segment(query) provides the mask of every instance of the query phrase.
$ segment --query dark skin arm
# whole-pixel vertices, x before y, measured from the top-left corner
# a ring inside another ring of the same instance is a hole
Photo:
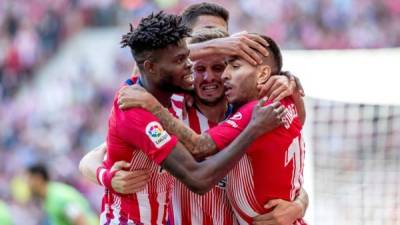
[[[207,156],[211,155],[217,152],[217,147],[214,142],[208,134],[204,133],[199,135],[189,127],[188,127],[181,121],[170,114],[168,110],[161,105],[152,95],[139,86],[135,85],[123,88],[120,92],[120,94],[118,98],[120,103],[125,101],[125,97],[129,98],[129,106],[141,107],[149,111],[157,117],[160,121],[163,126],[168,132],[173,134],[177,136],[180,141],[196,159],[202,159]],[[278,118],[282,118],[285,115],[286,111],[283,106],[279,106],[278,112],[282,112],[278,116]],[[265,132],[272,130],[268,124],[265,128]]]
[[[142,88],[136,85],[128,87],[122,89],[126,91],[121,91],[117,101],[121,102],[124,101],[125,95],[133,101],[130,101],[131,106],[141,107],[148,110],[158,118],[163,126],[168,132],[173,134],[177,136],[179,140],[196,159],[202,159],[207,156],[214,155],[217,151],[217,147],[214,142],[211,138],[207,133],[198,134],[189,127],[186,126],[183,122],[176,118],[165,108],[149,93]],[[282,118],[286,112],[283,106],[280,106],[281,113],[278,118]],[[131,96],[136,96],[132,99]],[[133,91],[135,93],[129,93]]]
[[[274,75],[270,77],[266,82],[258,85],[259,93],[259,97],[267,96],[270,100],[274,101],[278,101],[286,97],[291,96],[297,109],[298,115],[300,122],[304,125],[306,117],[305,105],[303,99],[304,95],[304,91],[302,86],[298,77],[295,76],[288,71],[284,71],[279,75]]]
[[[283,110],[278,102],[272,104],[268,106],[260,106],[264,103],[263,101],[254,108],[252,118],[248,125],[232,143],[223,150],[209,157],[205,160],[198,163],[183,144],[179,142],[162,164],[163,167],[187,186],[192,191],[199,194],[203,194],[210,190],[217,182],[221,180],[240,159],[244,154],[246,149],[254,140],[267,131],[276,127],[281,124],[280,120],[277,120],[277,116],[281,114]]]

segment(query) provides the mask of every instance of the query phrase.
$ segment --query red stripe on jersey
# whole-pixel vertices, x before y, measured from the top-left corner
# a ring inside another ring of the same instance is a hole
[[[176,180],[173,192],[172,193],[172,198],[170,210],[170,223],[173,225],[235,225],[237,222],[229,203],[224,189],[225,183],[221,181],[220,184],[211,189],[209,192],[204,195],[198,195],[192,192],[183,184],[180,181]],[[188,109],[188,116],[183,122],[190,127],[199,134],[218,124],[207,120],[206,117],[193,107]]]
[[[188,109],[188,117],[189,121],[187,125],[189,125],[191,129],[195,131],[197,134],[201,134],[200,122],[197,114],[197,110],[193,107],[192,107]]]
[[[158,225],[162,225],[166,224],[167,208],[169,204],[172,187],[174,180],[166,171],[162,170],[160,166],[150,159],[148,155],[141,150],[124,142],[125,140],[120,141],[119,133],[115,132],[107,136],[108,151],[107,158],[103,164],[106,168],[110,168],[114,162],[121,160],[130,161],[132,166],[129,171],[147,169],[151,171],[151,178],[147,185],[142,191],[129,195],[122,195],[106,190],[103,200],[101,219],[101,224],[135,224]],[[177,109],[183,105],[177,99],[172,100],[172,106],[169,112],[178,117],[181,115],[182,111],[177,112],[173,109]],[[137,138],[137,136],[133,136],[132,139]],[[113,157],[109,156],[114,153]],[[143,132],[146,130],[143,127]]]
[[[227,192],[230,202],[239,220],[242,225],[252,224],[252,218],[260,214],[267,213],[263,206],[269,200],[278,198],[290,201],[294,199],[299,192],[302,184],[302,178],[304,150],[301,135],[301,124],[298,118],[294,104],[289,97],[281,101],[282,105],[288,110],[288,114],[283,118],[284,125],[264,134],[253,142],[246,151],[246,153],[234,168],[228,173]],[[257,100],[243,105],[234,115],[221,125],[209,131],[209,135],[213,138],[219,149],[224,149],[235,138],[240,134],[250,121],[253,109],[257,102]],[[298,224],[297,220],[294,224]]]

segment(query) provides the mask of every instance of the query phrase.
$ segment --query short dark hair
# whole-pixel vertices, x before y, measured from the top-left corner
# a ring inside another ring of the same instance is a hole
[[[47,168],[43,163],[39,163],[32,165],[28,167],[28,172],[33,175],[38,175],[42,177],[45,182],[49,181],[49,176]]]
[[[275,72],[273,69],[272,74],[280,74],[282,69],[283,64],[282,55],[280,49],[278,45],[271,37],[263,35],[259,35],[265,40],[266,40],[269,45],[267,48],[272,54],[276,65],[276,70]],[[269,55],[268,57],[270,57]]]
[[[199,43],[207,41],[214,39],[228,37],[229,35],[227,32],[218,28],[202,28],[195,32],[191,35],[190,43],[194,44],[195,43]]]
[[[182,21],[182,17],[177,15],[169,14],[162,11],[155,13],[151,13],[148,17],[142,18],[137,28],[133,28],[132,24],[130,24],[130,31],[122,36],[121,47],[129,46],[131,50],[133,56],[138,64],[140,64],[140,62],[143,58],[143,53],[156,50],[165,48],[172,44],[177,44],[186,37],[190,37],[190,29]]]
[[[196,22],[199,16],[206,15],[214,16],[222,18],[228,25],[229,17],[229,12],[223,7],[217,4],[213,3],[203,2],[204,3],[200,3],[191,5],[184,10],[182,14],[183,21],[187,26],[192,27]]]

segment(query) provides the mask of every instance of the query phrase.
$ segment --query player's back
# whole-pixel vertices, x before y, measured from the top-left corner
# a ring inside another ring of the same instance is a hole
[[[284,125],[269,132],[263,135],[254,142],[248,149],[245,156],[239,162],[231,171],[228,175],[227,189],[227,193],[235,212],[238,215],[240,224],[251,224],[252,217],[268,212],[263,207],[265,203],[272,199],[283,199],[289,201],[293,200],[298,194],[301,187],[304,153],[303,142],[301,138],[301,125],[294,105],[290,97],[280,101],[289,112],[284,119]],[[249,103],[255,105],[257,102]]]

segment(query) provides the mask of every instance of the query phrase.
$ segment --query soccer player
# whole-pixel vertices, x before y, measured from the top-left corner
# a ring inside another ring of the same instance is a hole
[[[202,42],[188,44],[188,48],[190,49],[190,57],[192,61],[202,58],[209,57],[214,55],[233,56],[237,56],[244,59],[253,65],[261,64],[263,61],[263,57],[267,56],[268,52],[265,47],[269,44],[257,34],[244,32],[239,32],[223,38],[214,39]],[[193,32],[205,28],[216,28],[228,32],[229,18],[229,12],[223,7],[215,3],[204,2],[190,5],[182,12],[182,17],[185,24],[191,28]],[[304,96],[304,92],[300,83],[297,77],[295,77],[288,72],[283,72],[282,75],[286,75],[290,78],[288,79],[284,76],[273,76],[263,85],[257,86],[260,90],[259,96],[266,96],[272,100],[279,100],[286,96],[290,96],[295,86],[303,97]]]
[[[228,112],[225,99],[223,97],[223,89],[220,77],[224,66],[222,58],[216,57],[208,58],[196,61],[194,65],[195,83],[195,107],[189,109],[189,118],[183,121],[199,134],[214,126],[224,117],[224,113]],[[210,198],[199,197],[190,193],[181,183],[176,182],[173,201],[174,221],[179,224],[213,224],[210,222],[206,222],[204,215],[227,215],[227,209],[230,209],[219,199],[224,199],[220,189],[216,187],[207,194]],[[147,107],[150,111],[154,106],[148,106],[154,99],[146,97],[139,92],[125,92],[125,94],[131,96],[127,99],[122,99],[125,108],[134,105],[136,106]],[[207,40],[207,37],[212,36],[221,31],[210,29],[195,33],[192,36],[192,42]],[[161,122],[167,126],[166,128],[173,132],[177,132],[176,127],[172,128],[170,122],[174,119],[167,117],[160,116]],[[286,219],[292,223],[297,218],[302,216],[302,209],[298,213],[288,214]],[[205,117],[202,112],[208,112],[208,117]],[[214,218],[214,224],[224,224],[220,222],[215,222],[216,218]],[[226,182],[221,182],[222,187],[226,185]],[[259,218],[260,221],[267,217]],[[214,107],[214,110],[210,110],[210,107]],[[226,210],[224,213],[218,210]],[[213,121],[206,118],[213,118]],[[233,224],[231,222],[225,224]],[[216,217],[219,219],[222,217]]]
[[[44,210],[49,217],[51,224],[58,225],[98,225],[98,220],[96,214],[91,210],[88,202],[77,190],[70,186],[62,183],[54,182],[50,181],[49,175],[46,167],[41,164],[31,165],[27,170],[28,176],[28,183],[33,195],[43,201]]]
[[[205,42],[193,43],[188,46],[190,50],[190,59],[195,60],[212,55],[239,55],[254,65],[262,63],[262,55],[266,56],[267,52],[265,46],[268,44],[259,35],[253,34],[249,34],[246,32],[240,32],[228,37],[210,40]],[[182,16],[184,23],[194,31],[204,28],[217,28],[228,33],[229,12],[224,8],[218,4],[205,2],[191,5],[183,11]]]
[[[226,118],[232,111],[224,97],[224,89],[221,79],[221,75],[225,68],[225,64],[223,56],[218,56],[206,57],[195,61],[194,65],[195,77],[194,81],[195,93],[195,106],[188,109],[189,116],[183,121],[198,133],[203,132],[214,126],[219,122]],[[179,181],[175,181],[173,191],[171,212],[169,218],[170,224],[224,224],[228,225],[233,224],[236,220],[225,195],[225,182],[222,181],[203,196],[195,194]],[[192,34],[191,43],[196,43],[205,41],[216,38],[222,38],[227,36],[228,34],[218,29],[202,29]],[[129,174],[127,171],[120,171],[127,175],[125,183],[129,183],[129,190],[133,189],[136,191],[145,186],[147,179],[138,180],[134,173]],[[86,163],[96,162],[95,168],[100,166],[102,156],[92,160],[86,160]],[[120,189],[119,193],[131,193]],[[294,207],[292,211],[288,210],[287,215],[297,209]],[[93,152],[88,154],[92,154],[86,158],[94,156]],[[143,171],[134,171],[139,173]],[[115,177],[113,181],[119,178]]]
[[[224,89],[221,76],[225,68],[224,55],[215,55],[201,58],[193,62],[194,74],[194,103],[193,107],[188,108],[188,117],[183,120],[186,126],[190,127],[198,134],[202,133],[215,126],[220,122],[227,118],[232,112],[232,107],[227,102],[224,95]],[[170,224],[217,225],[229,225],[236,224],[237,222],[227,198],[225,191],[226,184],[226,180],[222,179],[219,183],[203,196],[198,195],[192,192],[184,185],[177,180],[174,185],[171,210],[169,218]],[[224,38],[229,35],[222,30],[211,27],[206,29],[200,29],[192,33],[190,44],[200,43],[218,38]],[[298,215],[298,212],[302,213],[306,209],[300,207],[295,203],[287,203],[295,206],[286,211],[284,215],[288,217],[292,214]],[[267,221],[267,219],[260,219],[260,221]]]
[[[185,147],[175,137],[168,134],[163,128],[156,117],[146,110],[135,108],[125,111],[120,110],[116,98],[115,98],[109,121],[109,126],[107,138],[107,157],[104,163],[106,169],[99,172],[99,176],[103,183],[109,183],[113,174],[109,170],[115,162],[123,160],[131,162],[131,170],[142,169],[151,169],[151,178],[144,190],[131,195],[122,195],[116,192],[109,186],[103,199],[105,203],[102,221],[108,224],[166,224],[166,211],[173,180],[164,169],[177,178],[196,193],[205,193],[215,185],[234,165],[244,153],[244,149],[259,135],[276,127],[281,124],[280,118],[286,114],[279,103],[266,107],[255,106],[253,120],[249,125],[227,149],[200,162],[196,161]],[[173,93],[182,88],[188,88],[192,86],[191,68],[192,66],[188,58],[189,54],[184,38],[189,36],[189,29],[181,22],[181,17],[160,12],[142,19],[136,29],[131,28],[130,32],[123,36],[122,46],[129,46],[140,71],[140,78],[127,80],[128,84],[137,84],[143,87],[157,98],[163,106],[167,107],[171,106],[170,98]],[[168,113],[175,113],[171,107]]]
[[[254,222],[253,217],[269,211],[262,207],[267,202],[275,198],[280,198],[291,202],[299,193],[301,188],[304,153],[304,148],[300,133],[302,125],[299,119],[296,107],[292,98],[286,98],[281,101],[289,112],[283,119],[285,126],[277,128],[273,132],[265,134],[251,145],[246,154],[228,175],[227,188],[228,197],[241,224],[250,224]],[[271,73],[279,73],[282,66],[282,59],[280,51],[276,43],[268,37],[264,37],[269,43],[268,49],[271,57],[266,57],[263,64],[255,66],[238,57],[229,57],[227,67],[223,75],[224,82],[226,90],[225,94],[229,102],[235,106],[236,113],[223,123],[209,130],[207,134],[198,135],[191,131],[169,115],[165,110],[160,110],[156,100],[141,92],[135,93],[137,99],[144,101],[139,105],[149,110],[157,109],[156,115],[168,132],[175,133],[181,141],[191,147],[191,151],[203,157],[215,153],[206,151],[204,145],[208,149],[220,150],[236,138],[247,125],[251,117],[251,109],[257,101],[258,93],[256,86],[270,77]],[[298,95],[293,97],[297,103],[302,101],[301,97]],[[299,218],[294,224],[305,224]],[[302,106],[300,112],[305,113]]]
[[[298,195],[302,185],[302,179],[304,156],[304,145],[301,134],[302,124],[298,116],[298,110],[304,111],[304,108],[296,109],[293,99],[289,97],[280,101],[289,112],[283,119],[284,126],[277,128],[273,131],[265,134],[259,138],[251,145],[246,154],[228,175],[227,190],[228,197],[241,224],[253,224],[253,216],[265,213],[264,203],[275,198],[279,198],[291,201]],[[210,130],[209,134],[220,151],[241,132],[251,118],[251,109],[257,101],[258,92],[253,91],[257,84],[271,75],[279,73],[282,67],[282,57],[278,45],[270,38],[263,36],[269,43],[268,51],[272,57],[264,58],[264,63],[255,67],[239,57],[228,57],[228,65],[222,77],[226,88],[226,97],[237,109],[236,113],[220,126]],[[292,224],[305,224],[302,219],[298,219]],[[296,102],[301,100],[300,96],[294,96]]]

